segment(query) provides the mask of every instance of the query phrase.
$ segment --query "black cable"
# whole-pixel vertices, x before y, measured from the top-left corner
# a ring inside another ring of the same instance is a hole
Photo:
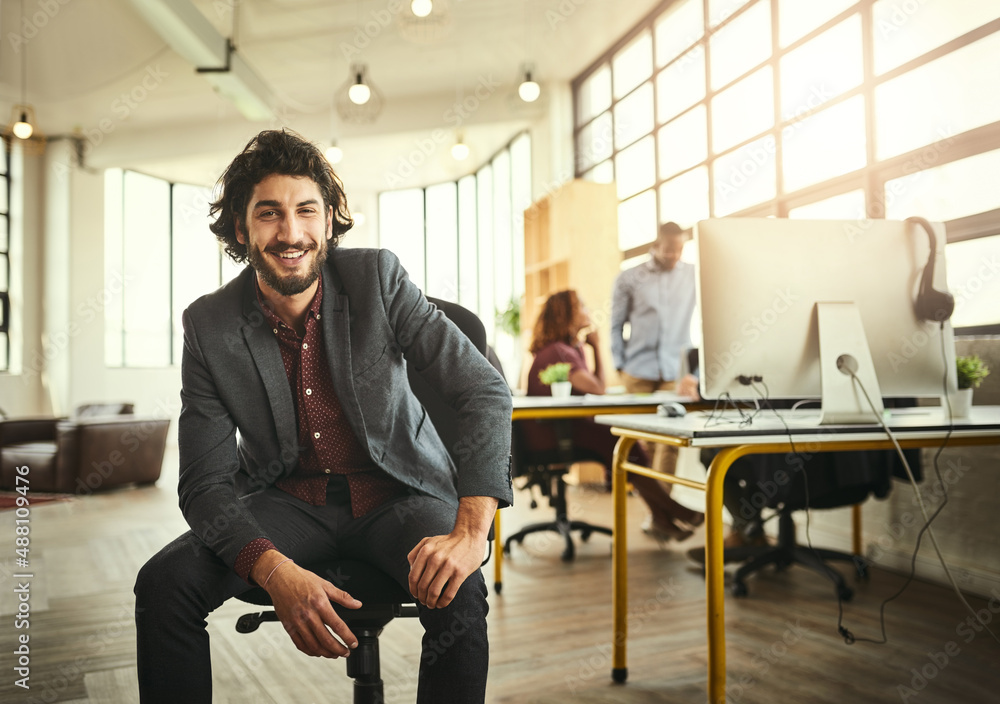
[[[948,403],[949,423],[946,435],[934,458],[934,469],[944,497],[943,501],[931,515],[927,516],[926,509],[923,505],[915,480],[900,446],[884,421],[879,419],[886,433],[892,441],[912,483],[926,520],[918,534],[911,558],[910,574],[897,592],[883,601],[880,607],[880,621],[882,636],[882,641],[865,638],[856,638],[846,629],[841,630],[846,639],[850,637],[849,643],[860,640],[877,644],[883,644],[887,642],[885,631],[884,611],[887,604],[902,594],[915,577],[915,563],[924,532],[930,530],[931,524],[947,503],[948,499],[946,487],[940,472],[938,460],[949,440],[954,428],[951,413],[950,400],[947,399],[948,358],[944,340],[944,322],[941,322],[942,354],[945,361],[944,385],[945,399]],[[1000,643],[1000,639],[970,606],[955,582],[939,550],[932,534],[936,553],[952,586],[963,605],[996,641]],[[874,412],[875,408],[864,386],[854,373],[849,371],[853,381],[861,390]]]
[[[795,468],[802,474],[804,493],[804,508],[806,515],[806,526],[805,530],[807,547],[835,584],[838,574],[820,555],[812,543],[810,534],[811,526],[810,498],[808,480],[808,474],[805,469],[806,458],[801,455],[795,447],[794,440],[789,428],[782,415],[771,405],[769,397],[769,387],[761,380],[764,391],[762,401],[782,423],[789,441],[790,449],[793,456],[801,461]],[[842,624],[844,611],[842,598],[839,588],[837,591],[838,611],[837,631],[843,635],[849,644],[854,641],[848,639],[850,632],[843,628]],[[753,384],[754,390],[761,396],[760,390]]]
[[[755,408],[752,414],[746,413],[732,397],[729,392],[723,392],[716,401],[713,408],[705,422],[706,427],[736,423],[738,422],[725,417],[725,410],[730,409],[736,411],[740,419],[738,423],[740,427],[745,427],[752,424],[754,418],[759,412],[759,407]]]

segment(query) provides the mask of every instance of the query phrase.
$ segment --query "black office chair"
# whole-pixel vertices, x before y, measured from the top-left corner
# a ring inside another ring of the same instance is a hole
[[[358,639],[358,646],[346,661],[347,675],[354,679],[354,704],[382,704],[383,699],[378,637],[383,629],[394,617],[417,617],[418,610],[414,599],[410,593],[382,571],[367,563],[354,560],[333,560],[327,563],[305,566],[363,602],[361,609],[349,609],[333,604],[335,610]],[[459,444],[457,414],[411,367],[408,374],[411,389],[423,405],[446,447],[453,456]],[[457,304],[428,297],[473,343],[482,354],[487,355],[486,333],[482,322],[471,312]],[[262,622],[278,620],[272,610],[244,615],[237,620],[236,630],[241,633],[254,632]],[[262,606],[272,606],[268,593],[259,587],[238,596],[244,602]]]
[[[742,482],[751,502],[761,503],[776,512],[779,527],[777,545],[731,547],[724,550],[724,562],[743,562],[734,574],[732,593],[739,598],[748,594],[746,578],[771,564],[781,570],[795,564],[802,565],[830,579],[840,600],[849,601],[853,595],[842,574],[829,565],[826,561],[841,561],[853,564],[858,579],[867,577],[867,561],[861,556],[824,548],[803,546],[797,542],[793,513],[800,510],[846,507],[861,503],[871,497],[884,498],[890,493],[892,476],[906,477],[895,451],[856,451],[852,452],[818,453],[802,461],[801,470],[793,468],[788,455],[754,455],[743,457],[733,463],[726,477],[726,492],[733,490]],[[907,460],[915,473],[919,475],[919,451],[906,451]],[[710,462],[714,451],[703,451],[702,460]],[[775,479],[784,476],[784,484]]]
[[[561,534],[566,545],[560,558],[567,563],[575,558],[575,547],[571,531],[579,531],[581,540],[587,541],[594,532],[611,536],[613,532],[611,528],[595,525],[588,522],[570,519],[568,515],[564,477],[572,463],[584,461],[603,461],[595,454],[572,446],[570,422],[563,420],[553,421],[556,426],[559,447],[553,450],[531,451],[527,449],[520,422],[514,422],[512,426],[512,476],[527,478],[523,488],[532,491],[537,486],[556,513],[555,520],[530,524],[508,537],[504,544],[504,553],[510,556],[512,543],[521,544],[527,535],[538,532],[555,532]],[[533,497],[531,503],[532,509],[538,505]]]

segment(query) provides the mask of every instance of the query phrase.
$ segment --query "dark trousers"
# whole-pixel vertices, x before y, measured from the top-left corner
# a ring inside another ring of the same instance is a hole
[[[251,588],[189,531],[162,549],[140,571],[135,584],[138,674],[141,703],[208,704],[212,701],[211,658],[205,617],[229,599]],[[457,509],[440,500],[424,496],[412,496],[393,501],[358,519],[353,519],[345,496],[332,481],[327,506],[314,507],[273,487],[243,500],[279,551],[301,566],[340,557],[362,559],[376,565],[406,588],[409,566],[406,555],[423,537],[446,534],[453,529]],[[487,590],[479,569],[467,578],[452,603],[444,609],[428,609],[420,605],[420,620],[425,630],[418,682],[418,704],[484,702],[488,667]]]

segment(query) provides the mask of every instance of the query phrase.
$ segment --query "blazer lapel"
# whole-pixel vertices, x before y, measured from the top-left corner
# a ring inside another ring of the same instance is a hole
[[[338,401],[357,437],[366,443],[367,436],[362,413],[353,382],[351,346],[349,297],[343,292],[343,287],[332,261],[335,257],[331,256],[322,270],[324,291],[321,307],[323,339],[327,363],[330,370],[332,383]]]
[[[251,272],[245,290],[243,312],[246,323],[242,329],[250,352],[264,385],[275,423],[280,448],[297,447],[298,441],[297,437],[298,429],[291,392],[277,340],[271,330],[257,299],[252,269],[248,268]]]

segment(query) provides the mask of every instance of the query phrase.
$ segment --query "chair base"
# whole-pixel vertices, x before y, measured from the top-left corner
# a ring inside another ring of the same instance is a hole
[[[724,561],[741,561],[745,563],[735,572],[732,588],[733,595],[739,597],[748,595],[746,581],[747,577],[769,565],[775,565],[777,569],[784,569],[793,564],[802,565],[832,580],[838,598],[844,601],[850,601],[853,596],[853,591],[846,583],[842,574],[828,565],[825,561],[832,560],[851,562],[855,566],[858,576],[863,578],[867,576],[866,562],[858,556],[830,549],[804,547],[796,544],[794,522],[790,513],[782,513],[779,517],[779,545],[755,548],[747,547],[729,548],[724,551]]]
[[[504,554],[510,555],[511,545],[514,541],[520,545],[528,534],[539,532],[553,532],[561,534],[565,542],[565,547],[560,559],[566,562],[572,561],[575,557],[575,547],[572,537],[572,531],[576,530],[580,531],[582,540],[587,541],[592,533],[599,533],[612,536],[614,532],[609,528],[591,524],[584,521],[570,520],[564,517],[560,517],[555,521],[529,524],[516,533],[508,537],[504,544]]]
[[[367,563],[345,560],[310,568],[343,588],[350,584],[352,593],[364,603],[359,609],[349,609],[331,601],[334,609],[358,639],[358,646],[346,660],[347,675],[354,680],[353,704],[384,704],[383,682],[380,675],[379,636],[383,629],[394,617],[418,617],[419,611],[411,596],[386,575]],[[256,630],[261,623],[278,620],[274,610],[242,615],[237,621],[236,630],[241,633],[249,633]],[[263,589],[254,588],[236,597],[242,601],[263,606],[271,605],[270,598]]]

